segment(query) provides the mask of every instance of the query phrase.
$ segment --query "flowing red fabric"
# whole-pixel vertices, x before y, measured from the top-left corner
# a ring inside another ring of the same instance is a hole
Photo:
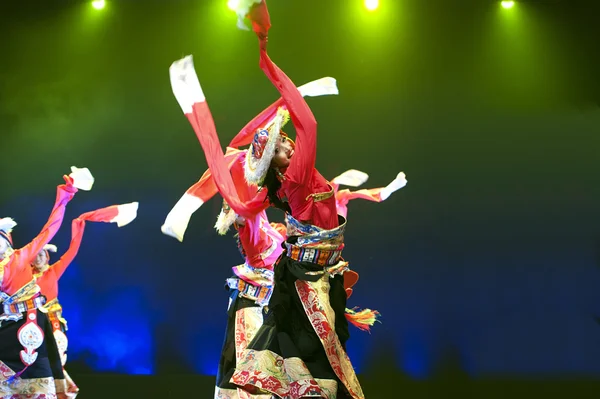
[[[51,265],[49,269],[45,271],[43,275],[37,279],[37,283],[40,287],[41,291],[46,297],[48,302],[58,297],[58,281],[75,258],[79,250],[85,229],[85,222],[102,222],[109,223],[119,214],[118,205],[113,205],[108,207],[85,213],[72,221],[72,234],[69,248],[58,261]]]
[[[234,211],[239,215],[246,218],[250,218],[268,207],[268,203],[264,200],[264,196],[259,195],[249,202],[244,202],[240,200],[232,178],[222,149],[217,134],[215,124],[206,101],[193,104],[193,110],[191,114],[186,114],[204,151],[208,166],[211,171],[214,181],[220,193]]]

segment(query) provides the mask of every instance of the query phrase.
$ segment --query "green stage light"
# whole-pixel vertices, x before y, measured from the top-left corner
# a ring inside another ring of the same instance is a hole
[[[92,2],[92,5],[95,9],[100,10],[104,8],[105,6],[105,1],[103,0],[96,0]]]
[[[370,11],[373,11],[377,9],[379,5],[379,0],[365,0],[365,4],[366,8]]]

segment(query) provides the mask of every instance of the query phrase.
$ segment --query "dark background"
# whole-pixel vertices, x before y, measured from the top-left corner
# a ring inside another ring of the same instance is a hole
[[[383,203],[351,202],[344,256],[361,277],[350,304],[378,309],[383,316],[370,335],[354,329],[348,351],[372,398],[403,380],[394,397],[410,388],[425,389],[418,380],[450,381],[452,387],[472,379],[497,378],[554,380],[595,378],[600,375],[600,277],[600,63],[598,55],[598,1],[522,1],[507,11],[497,1],[383,0],[377,12],[367,12],[361,0],[270,0],[272,26],[269,43],[271,57],[298,85],[327,75],[337,78],[340,96],[308,99],[319,124],[318,170],[329,179],[351,167],[370,173],[365,187],[383,186],[404,170],[410,183]],[[92,192],[79,192],[68,207],[64,225],[53,241],[64,251],[70,239],[70,220],[86,211],[116,203],[141,202],[137,220],[120,230],[114,225],[89,224],[78,256],[61,281],[60,297],[70,329],[69,371],[88,393],[97,392],[102,373],[158,375],[184,387],[183,376],[215,374],[226,321],[227,297],[222,285],[240,259],[232,237],[219,237],[212,227],[222,204],[215,198],[193,216],[183,244],[159,232],[169,210],[206,168],[203,152],[171,91],[167,69],[173,61],[191,53],[224,145],[244,124],[279,96],[258,67],[256,36],[239,30],[225,0],[114,0],[99,12],[83,1],[0,1],[0,146],[3,163],[0,196],[0,216],[11,216],[19,223],[13,234],[16,247],[24,245],[35,236],[49,215],[57,186],[72,165],[89,167],[97,180]],[[211,397],[211,377],[199,388],[191,382],[198,397]],[[446,397],[451,391],[443,388],[426,397]]]

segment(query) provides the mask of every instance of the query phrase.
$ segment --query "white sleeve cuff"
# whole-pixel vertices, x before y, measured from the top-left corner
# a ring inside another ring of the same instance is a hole
[[[78,168],[72,165],[71,170],[71,174],[69,175],[73,180],[73,186],[84,191],[89,191],[91,190],[95,180],[88,168]]]
[[[173,92],[184,114],[188,114],[192,113],[193,104],[207,101],[206,100],[194,67],[193,56],[189,55],[179,60],[173,62],[169,69],[170,79]]]
[[[191,217],[194,212],[202,206],[204,202],[199,198],[186,193],[180,199],[168,214],[164,223],[161,227],[163,234],[168,235],[175,238],[181,242],[183,238]]]
[[[109,222],[113,223],[117,223],[118,227],[122,227],[128,224],[132,221],[137,217],[137,211],[139,206],[139,202],[131,202],[133,203],[123,204],[117,206],[118,210],[118,214]]]

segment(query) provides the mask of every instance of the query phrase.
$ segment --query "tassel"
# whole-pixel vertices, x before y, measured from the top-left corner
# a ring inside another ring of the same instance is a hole
[[[15,382],[23,373],[29,366],[27,364],[24,369],[23,369],[19,372],[13,375],[6,379],[6,384],[9,385]]]
[[[379,322],[380,313],[377,311],[369,309],[358,310],[358,308],[351,309],[345,308],[345,315],[348,322],[352,324],[361,330],[370,332],[370,327],[374,325],[376,321]]]

